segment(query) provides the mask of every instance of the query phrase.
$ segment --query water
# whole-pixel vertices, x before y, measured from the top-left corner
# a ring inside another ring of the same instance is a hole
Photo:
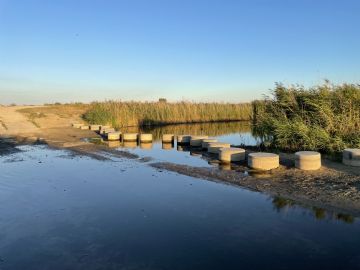
[[[162,127],[150,128],[151,127],[139,129],[135,128],[129,128],[121,130],[124,132],[140,132],[153,134],[154,139],[153,143],[138,144],[135,142],[126,142],[125,145],[118,142],[110,142],[110,147],[125,149],[130,152],[138,155],[142,157],[151,157],[155,161],[170,162],[187,165],[202,167],[218,166],[218,164],[211,162],[213,160],[207,156],[203,156],[204,153],[198,150],[187,147],[169,143],[163,144],[161,141],[162,135],[167,133],[172,134],[206,135],[210,137],[218,139],[219,142],[225,142],[230,143],[233,145],[255,145],[260,142],[256,138],[252,136],[250,126],[248,122],[230,122],[226,123],[212,123],[192,124],[170,125]]]
[[[111,161],[101,161],[73,155],[65,151],[48,149],[44,146],[23,146],[21,152],[0,157],[0,269],[185,269],[341,269],[360,269],[360,222],[358,218],[321,209],[301,206],[280,197],[272,197],[230,185],[193,178],[166,171],[159,171],[140,161],[116,158]],[[128,151],[156,152],[154,159],[175,159],[180,162],[191,162],[197,160],[199,166],[208,165],[205,159],[185,152],[173,150],[160,150],[159,143],[153,143],[153,151],[136,148]]]

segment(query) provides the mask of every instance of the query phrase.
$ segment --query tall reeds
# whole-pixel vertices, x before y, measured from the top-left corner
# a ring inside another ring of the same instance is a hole
[[[117,128],[129,126],[135,126],[158,125],[184,123],[211,122],[224,121],[251,120],[251,104],[209,103],[175,102],[177,103],[159,102],[132,102],[108,101],[106,102],[95,102],[90,105],[90,109],[85,113],[84,117],[89,123],[110,124]]]
[[[318,150],[324,152],[337,152],[346,147],[360,147],[360,85],[348,84],[336,85],[332,85],[327,82],[325,84],[307,89],[300,86],[286,87],[278,83],[272,93],[272,96],[260,101],[255,101],[252,103],[253,111],[253,130],[254,134],[262,138],[266,146],[275,147],[290,151],[303,150]]]

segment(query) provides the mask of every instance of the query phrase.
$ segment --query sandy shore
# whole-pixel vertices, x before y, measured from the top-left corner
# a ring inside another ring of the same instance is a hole
[[[214,181],[220,181],[276,196],[280,196],[308,206],[323,208],[353,215],[360,216],[360,172],[359,168],[345,166],[340,163],[324,159],[322,169],[314,172],[303,172],[292,167],[293,155],[281,154],[281,167],[266,174],[255,174],[243,173],[249,170],[241,164],[237,165],[231,170],[212,168],[201,168],[171,163],[147,163],[158,170],[166,170],[202,179]],[[0,107],[0,155],[10,154],[16,150],[15,145],[22,144],[43,143],[57,149],[67,149],[75,155],[85,155],[97,159],[111,161],[111,157],[131,158],[146,163],[151,159],[140,159],[135,155],[128,152],[109,148],[104,145],[99,145],[88,142],[88,138],[100,137],[94,131],[74,129],[69,126],[73,122],[81,122],[80,114],[74,114],[69,117],[62,117],[56,113],[48,112],[34,123],[34,119],[30,119],[26,114],[17,111],[26,107]],[[203,152],[204,158],[212,159]]]

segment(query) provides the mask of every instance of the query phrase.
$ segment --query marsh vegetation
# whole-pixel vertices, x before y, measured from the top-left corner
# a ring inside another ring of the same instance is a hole
[[[183,123],[190,123],[213,122],[250,120],[252,111],[250,103],[235,104],[225,103],[204,103],[182,102],[169,103],[167,102],[128,102],[108,101],[106,102],[96,102],[91,104],[89,109],[84,115],[84,119],[90,123],[105,124],[109,124],[115,128],[119,128],[127,126],[136,126],[159,125]]]
[[[340,152],[347,147],[360,148],[360,85],[348,84],[334,85],[327,83],[307,89],[301,86],[286,87],[281,84],[277,84],[271,95],[264,100],[253,102],[253,129],[254,135],[261,137],[265,146],[277,148],[290,151],[307,150],[315,150],[330,153]]]

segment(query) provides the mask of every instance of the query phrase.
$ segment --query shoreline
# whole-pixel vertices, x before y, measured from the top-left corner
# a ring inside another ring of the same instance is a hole
[[[348,171],[343,171],[337,170],[328,165],[335,162],[325,160],[324,165],[319,171],[301,171],[289,166],[291,159],[288,154],[280,155],[281,165],[278,169],[273,170],[268,173],[263,173],[257,174],[252,172],[245,166],[241,164],[235,164],[234,170],[226,170],[216,167],[196,167],[168,162],[157,162],[147,157],[140,158],[139,156],[125,151],[113,149],[101,144],[96,144],[84,141],[83,139],[90,136],[81,137],[74,141],[57,141],[44,138],[39,140],[34,137],[13,137],[14,143],[8,143],[8,153],[14,153],[10,149],[14,149],[18,145],[44,144],[53,149],[69,151],[75,156],[85,156],[103,161],[112,161],[111,157],[131,159],[137,161],[161,171],[164,170],[204,180],[214,181],[220,183],[233,185],[253,191],[260,192],[274,197],[278,196],[292,201],[296,204],[347,214],[360,217],[360,173],[356,174]],[[83,135],[88,134],[88,131],[72,130],[79,135]],[[203,156],[211,161],[211,156],[207,156],[206,152]],[[66,131],[61,128],[60,132]],[[74,139],[74,134],[70,136]],[[71,127],[67,130],[71,131]]]
[[[280,168],[263,175],[244,174],[245,171],[250,171],[247,167],[240,164],[235,166],[235,170],[231,171],[220,170],[219,168],[202,168],[170,163],[154,163],[151,158],[141,158],[126,151],[111,149],[104,145],[98,145],[89,142],[89,138],[100,137],[97,133],[89,130],[82,130],[71,128],[69,124],[80,120],[79,114],[63,118],[48,113],[46,118],[42,118],[41,127],[37,128],[32,125],[27,118],[16,111],[17,108],[6,108],[8,114],[2,114],[2,120],[11,128],[5,132],[0,130],[0,155],[7,155],[13,153],[18,145],[39,143],[47,145],[51,148],[71,151],[75,155],[88,156],[99,160],[110,161],[112,157],[133,159],[152,167],[198,178],[232,184],[274,196],[279,196],[295,201],[296,203],[325,208],[354,215],[360,217],[360,170],[356,167],[349,167],[337,162],[323,158],[323,167],[319,171],[305,172],[292,168],[293,154],[285,153],[280,153]],[[202,152],[203,158],[207,158],[207,154]],[[249,148],[247,152],[255,149]]]

